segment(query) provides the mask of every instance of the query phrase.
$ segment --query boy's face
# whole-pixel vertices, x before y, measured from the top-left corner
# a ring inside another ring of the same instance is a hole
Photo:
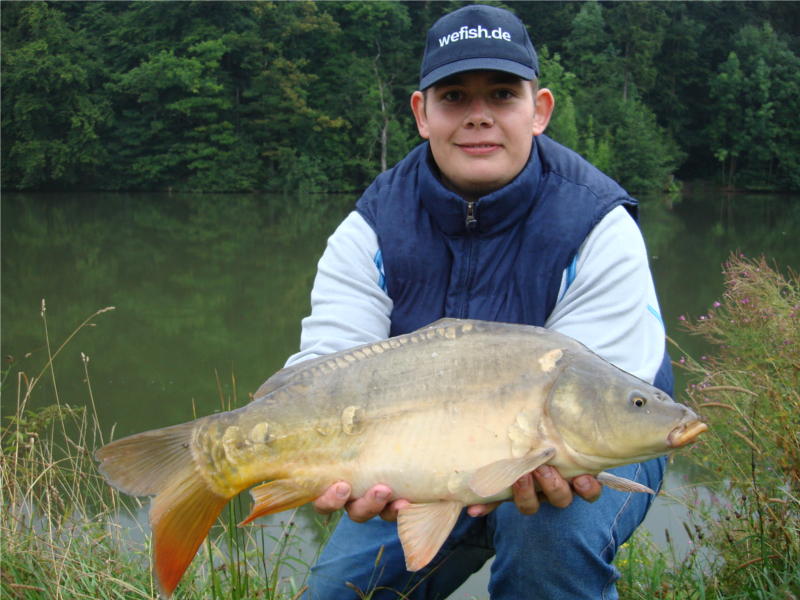
[[[421,137],[429,140],[432,153],[447,186],[467,198],[476,198],[501,188],[515,178],[524,167],[530,155],[533,136],[543,132],[549,120],[553,105],[552,93],[545,89],[535,92],[530,82],[509,74],[497,71],[468,71],[440,80],[424,93],[417,91],[412,95],[411,105]]]

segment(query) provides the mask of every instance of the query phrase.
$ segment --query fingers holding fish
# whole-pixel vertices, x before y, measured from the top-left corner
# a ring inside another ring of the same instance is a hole
[[[534,514],[540,509],[540,501],[533,478],[532,474],[529,473],[519,478],[512,486],[513,500],[519,511],[523,514],[529,515]]]
[[[341,481],[329,486],[322,496],[313,501],[314,510],[318,513],[324,515],[330,514],[344,507],[350,497],[351,491],[351,487],[349,483]]]
[[[362,497],[354,499],[346,504],[345,508],[351,520],[361,523],[369,520],[379,515],[386,509],[392,495],[392,490],[388,486],[381,484],[377,484],[367,491]]]
[[[501,503],[500,501],[483,504],[470,505],[467,509],[467,513],[472,517],[482,517],[487,515],[497,508]]]
[[[533,476],[547,502],[559,508],[565,508],[571,504],[573,497],[572,490],[569,484],[559,473],[554,467],[548,465],[544,465],[533,471]]]
[[[602,486],[598,480],[594,477],[589,475],[580,475],[572,479],[572,486],[578,496],[588,502],[593,502],[599,498],[602,491]]]
[[[410,501],[403,499],[398,499],[387,504],[385,509],[380,514],[381,518],[386,521],[397,521],[399,512],[403,509],[411,505]]]

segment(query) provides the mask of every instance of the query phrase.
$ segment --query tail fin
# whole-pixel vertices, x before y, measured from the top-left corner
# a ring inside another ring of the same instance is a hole
[[[108,444],[96,451],[96,457],[100,462],[99,470],[111,485],[130,495],[155,495],[151,504],[150,519],[153,536],[154,568],[161,594],[169,598],[214,522],[229,499],[213,492],[196,470],[190,447],[194,423],[180,425],[141,433]]]

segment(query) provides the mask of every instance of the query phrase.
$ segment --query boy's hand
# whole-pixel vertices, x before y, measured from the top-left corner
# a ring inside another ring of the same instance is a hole
[[[585,500],[591,502],[597,499],[602,491],[602,485],[591,475],[581,475],[574,478],[571,483],[564,479],[555,468],[545,465],[522,477],[512,487],[514,501],[522,514],[533,514],[539,510],[542,499],[559,508],[566,508],[573,501],[573,491]],[[340,481],[328,488],[325,493],[313,502],[314,509],[321,514],[329,514],[342,508],[346,510],[350,519],[356,522],[364,522],[378,515],[386,521],[396,521],[398,511],[411,503],[403,499],[388,501],[392,496],[392,491],[388,486],[381,484],[375,485],[360,498],[350,499],[351,487],[347,482]],[[471,505],[467,512],[473,517],[484,516],[494,510],[501,503],[494,503]],[[534,481],[538,484],[541,491],[537,491]]]
[[[530,474],[525,475],[512,485],[513,499],[520,512],[524,514],[533,514],[537,512],[543,500],[559,508],[565,508],[570,505],[573,499],[573,491],[586,501],[592,502],[598,498],[602,491],[602,486],[592,475],[581,475],[572,479],[571,483],[563,478],[555,468],[548,465],[543,465]],[[500,502],[493,503],[473,505],[468,508],[468,512],[472,517],[484,516],[494,510]],[[540,490],[535,489],[537,483]]]
[[[391,501],[392,491],[388,486],[381,484],[375,485],[360,498],[350,499],[351,487],[347,482],[340,481],[328,488],[325,493],[313,502],[314,509],[321,514],[329,514],[342,508],[346,510],[350,519],[356,522],[364,522],[379,515],[386,521],[396,521],[399,510],[411,503],[402,499]]]

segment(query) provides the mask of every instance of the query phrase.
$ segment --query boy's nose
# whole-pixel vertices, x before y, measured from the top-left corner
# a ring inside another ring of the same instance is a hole
[[[464,122],[465,126],[478,127],[490,127],[494,122],[494,120],[487,102],[480,98],[475,98],[469,105],[467,114]]]

